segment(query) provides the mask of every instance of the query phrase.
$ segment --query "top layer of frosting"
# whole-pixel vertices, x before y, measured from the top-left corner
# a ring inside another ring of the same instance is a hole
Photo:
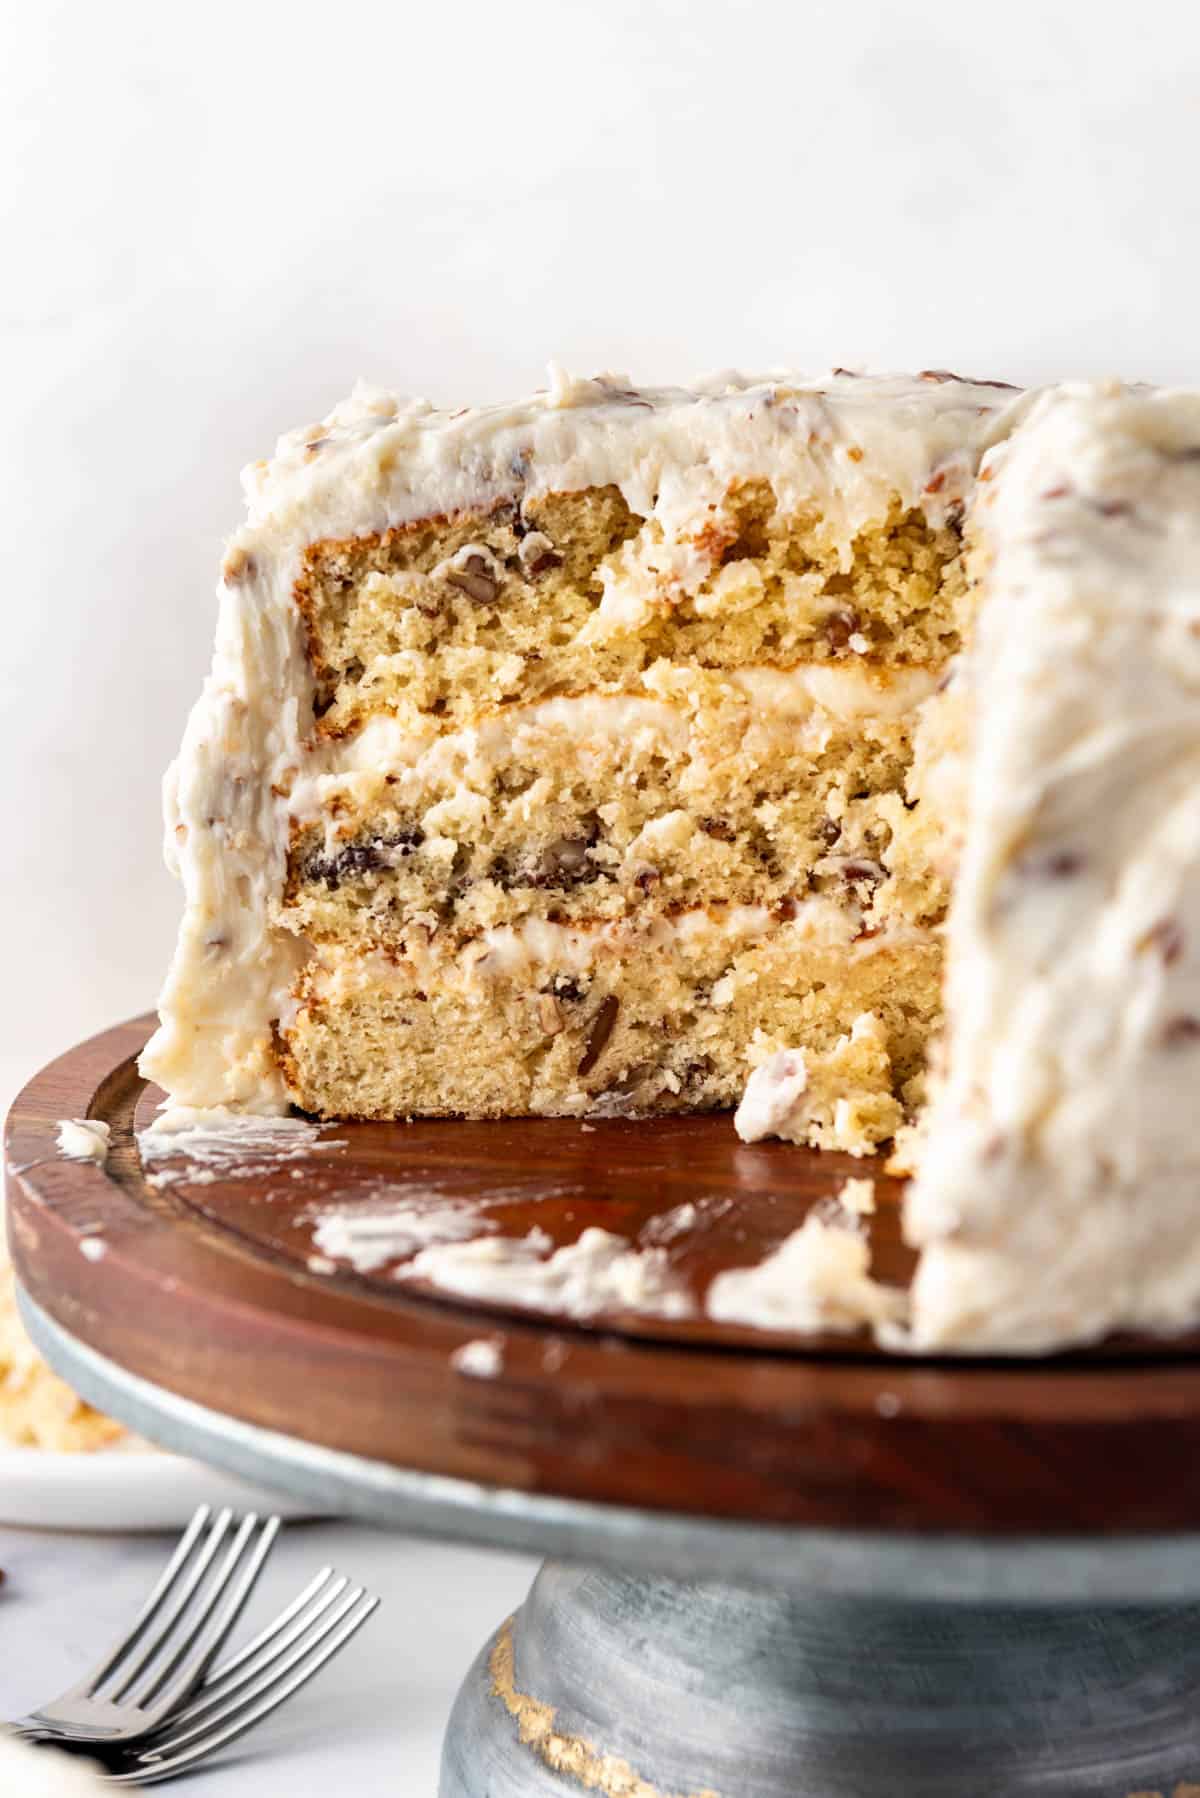
[[[619,375],[575,381],[552,368],[550,386],[514,404],[447,411],[362,384],[321,423],[282,436],[273,459],[252,465],[243,476],[250,518],[234,544],[250,549],[265,536],[301,529],[307,539],[353,535],[522,495],[617,485],[636,514],[659,516],[669,538],[677,512],[690,516],[701,488],[718,497],[736,480],[760,476],[768,466],[778,502],[785,512],[819,495],[836,532],[882,517],[891,494],[925,508],[935,523],[969,489],[976,458],[1021,395],[1004,384],[969,382],[937,370],[919,376],[869,377],[838,371],[822,377],[722,375],[693,388],[634,388]]]

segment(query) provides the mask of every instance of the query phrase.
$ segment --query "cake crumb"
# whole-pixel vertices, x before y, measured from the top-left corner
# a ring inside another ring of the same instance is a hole
[[[907,1178],[915,1174],[919,1166],[920,1154],[923,1143],[923,1133],[919,1124],[903,1125],[895,1134],[891,1153],[884,1165],[884,1172],[892,1177]]]
[[[468,1377],[487,1379],[496,1377],[502,1370],[504,1362],[504,1338],[492,1337],[471,1340],[454,1351],[450,1358],[452,1368]]]
[[[69,1159],[94,1162],[101,1167],[105,1164],[109,1147],[111,1130],[108,1123],[100,1120],[79,1118],[58,1120],[57,1146],[60,1154]]]
[[[875,1012],[863,1012],[856,1018],[851,1029],[824,1052],[806,1052],[790,1047],[779,1047],[760,1037],[753,1049],[763,1057],[752,1072],[733,1121],[741,1140],[752,1143],[768,1136],[816,1148],[839,1150],[860,1157],[872,1155],[880,1143],[893,1136],[903,1120],[903,1109],[892,1093],[892,1069],[885,1028]]]
[[[93,1263],[98,1263],[104,1258],[107,1252],[107,1244],[101,1236],[85,1236],[79,1243],[80,1251],[84,1258]]]
[[[855,1217],[868,1216],[876,1211],[875,1189],[875,1181],[868,1178],[851,1178],[846,1181],[836,1196],[843,1209]]]

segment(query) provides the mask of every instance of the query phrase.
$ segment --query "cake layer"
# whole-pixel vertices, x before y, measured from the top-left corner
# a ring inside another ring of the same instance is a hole
[[[320,948],[299,982],[296,1010],[280,1029],[291,1097],[306,1110],[325,1116],[615,1114],[718,1107],[735,1102],[751,1067],[786,1042],[804,1041],[817,1053],[833,1051],[865,1012],[880,1019],[884,1060],[874,1057],[856,1094],[852,1061],[848,1063],[841,1145],[866,1150],[894,1129],[900,1107],[879,1110],[880,1095],[916,1097],[925,1041],[938,1010],[940,946],[935,935],[911,929],[860,937],[854,911],[814,898],[785,920],[758,906],[692,912],[586,929],[531,921],[521,928],[500,927],[454,953],[418,944],[402,960]]]
[[[720,669],[805,660],[939,663],[959,645],[956,609],[964,588],[957,530],[891,498],[884,515],[842,542],[814,502],[800,515],[782,516],[768,481],[740,485],[688,522],[688,535],[669,539],[660,520],[636,517],[615,488],[530,498],[521,505],[421,521],[373,538],[312,544],[296,592],[307,627],[321,733],[343,732],[381,704],[410,715],[429,712],[455,721],[508,699],[623,685],[661,659]]]
[[[876,923],[891,916],[930,924],[944,909],[945,890],[903,857],[913,821],[904,801],[914,718],[938,682],[934,671],[807,666],[786,673],[761,670],[722,675],[659,664],[641,681],[638,693],[561,698],[493,714],[471,729],[440,735],[431,724],[415,734],[394,717],[373,717],[353,738],[329,746],[290,794],[294,828],[282,922],[311,939],[399,947],[413,922],[456,936],[525,917],[614,918],[656,907],[704,902],[777,904],[805,892],[849,897]]]

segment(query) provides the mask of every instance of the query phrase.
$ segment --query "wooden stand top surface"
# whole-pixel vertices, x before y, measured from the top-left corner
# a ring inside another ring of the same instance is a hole
[[[1037,1361],[935,1361],[883,1354],[862,1336],[792,1337],[716,1323],[703,1315],[703,1293],[720,1270],[758,1263],[850,1175],[875,1178],[874,1271],[885,1281],[907,1280],[912,1262],[899,1234],[899,1185],[853,1159],[737,1140],[727,1115],[649,1120],[540,1120],[338,1125],[295,1161],[246,1154],[244,1165],[156,1186],[146,1179],[135,1141],[161,1096],[139,1079],[134,1062],[153,1020],[141,1017],[80,1045],[42,1071],[14,1104],[5,1139],[10,1242],[19,1279],[36,1304],[74,1338],[143,1380],[233,1418],[386,1464],[521,1491],[710,1517],[844,1529],[1081,1536],[1200,1528],[1200,1341],[1120,1340],[1084,1355]],[[469,1204],[506,1238],[540,1228],[559,1247],[595,1224],[641,1247],[659,1246],[696,1301],[695,1314],[678,1320],[613,1311],[583,1321],[452,1298],[395,1278],[391,1264],[365,1274],[313,1265],[315,1213],[387,1200],[431,1212]],[[106,1167],[64,1159],[56,1150],[57,1120],[88,1115],[109,1122],[113,1141]],[[499,1351],[486,1378],[458,1363],[458,1351],[483,1337]]]

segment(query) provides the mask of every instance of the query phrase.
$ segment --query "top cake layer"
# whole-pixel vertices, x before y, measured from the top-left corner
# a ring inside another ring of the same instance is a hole
[[[1122,1329],[1178,1330],[1200,1310],[1200,1163],[1195,1144],[1194,1096],[1200,1072],[1200,395],[1132,390],[1116,386],[1056,389],[1039,398],[1023,428],[985,462],[973,519],[988,566],[987,587],[961,677],[971,730],[962,777],[967,835],[948,922],[947,1059],[922,1125],[924,1144],[906,1215],[910,1238],[925,1249],[913,1292],[915,1345],[1037,1350]]]
[[[956,646],[955,584],[940,577],[957,548],[952,532],[1004,392],[931,374],[913,381],[870,380],[841,374],[825,382],[724,380],[702,390],[631,389],[615,380],[558,383],[519,406],[448,414],[363,391],[323,425],[285,439],[275,461],[250,472],[251,521],[226,558],[227,576],[246,580],[298,527],[305,539],[295,594],[304,622],[319,732],[341,734],[380,708],[463,720],[506,700],[618,687],[664,657],[716,668],[864,656],[888,662],[936,661]]]

